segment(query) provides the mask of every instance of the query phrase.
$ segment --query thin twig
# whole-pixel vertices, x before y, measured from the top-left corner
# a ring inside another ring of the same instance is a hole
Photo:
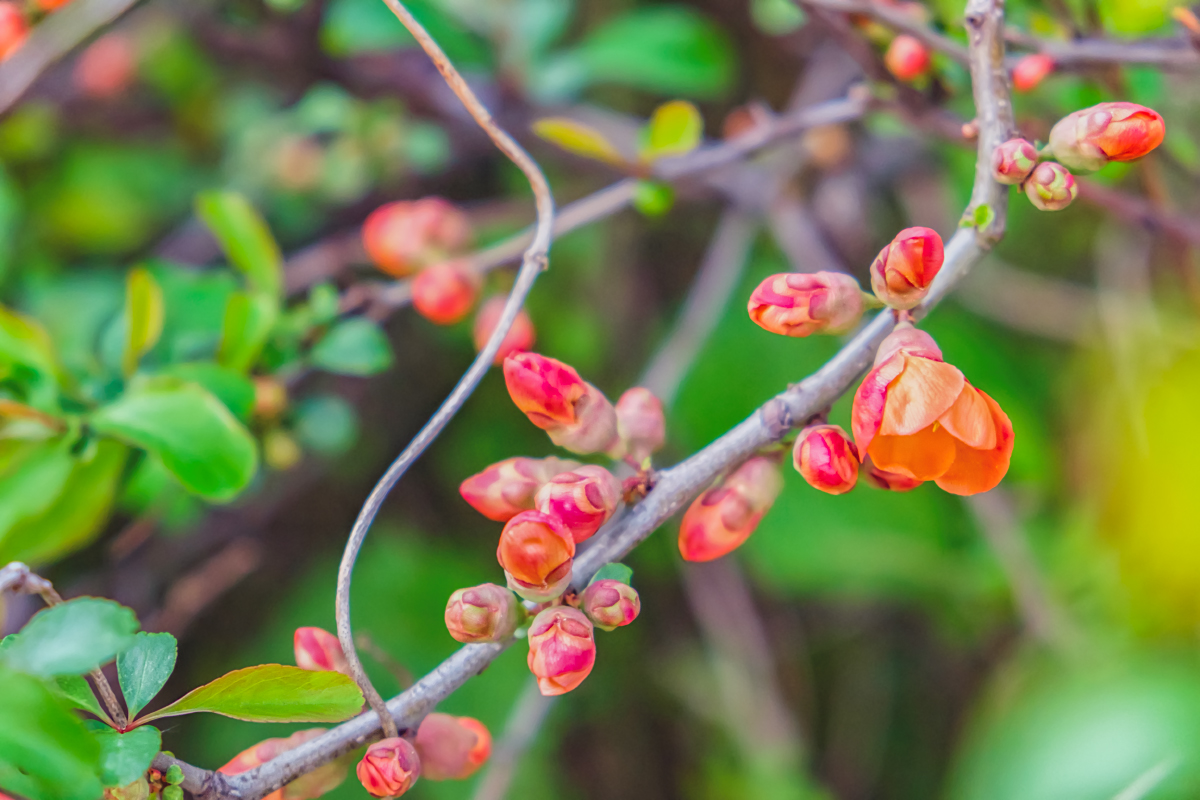
[[[892,5],[872,0],[798,0],[802,7],[819,8],[823,10],[869,16],[893,29],[914,37],[935,51],[942,52],[965,66],[968,62],[968,52],[966,47],[934,30],[915,15],[907,12],[899,5]]]
[[[352,529],[339,567],[336,598],[337,633],[353,676],[380,720],[386,737],[395,737],[399,730],[386,705],[366,674],[356,650],[350,616],[350,588],[354,564],[372,522],[390,491],[467,400],[491,365],[538,275],[547,268],[554,213],[553,198],[546,178],[531,157],[505,132],[498,126],[439,46],[399,0],[383,0],[388,7],[414,36],[472,117],[506,156],[525,174],[534,195],[537,209],[537,225],[533,240],[525,251],[522,265],[499,322],[486,345],[439,409],[388,469],[367,498]]]

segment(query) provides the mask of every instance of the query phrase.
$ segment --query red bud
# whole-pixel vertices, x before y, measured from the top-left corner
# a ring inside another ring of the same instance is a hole
[[[630,624],[640,614],[640,597],[634,588],[614,579],[604,579],[591,583],[582,594],[581,609],[596,626],[607,631]]]
[[[509,587],[525,599],[536,602],[543,602],[560,596],[569,584],[575,547],[574,539],[557,518],[537,511],[526,511],[515,516],[507,523],[501,535],[497,556],[508,577]]]
[[[845,493],[854,488],[858,475],[859,458],[855,445],[840,426],[824,424],[806,427],[797,438],[793,452],[793,462],[796,469],[810,485],[821,491],[836,495]]]
[[[337,636],[317,627],[302,627],[296,629],[294,635],[294,649],[297,666],[307,670],[318,671],[336,671],[346,675],[351,675],[349,666]]]
[[[751,320],[768,331],[787,336],[802,337],[817,333],[839,334],[847,332],[857,324],[863,313],[862,293],[858,283],[852,276],[834,272],[784,273],[768,277],[753,292],[748,303],[748,312]]]
[[[628,455],[636,462],[640,464],[661,448],[665,440],[665,418],[662,403],[650,390],[640,387],[636,387],[628,390],[620,397],[615,407],[617,418],[619,435]]]
[[[1073,175],[1061,164],[1050,162],[1043,162],[1038,165],[1024,184],[1024,191],[1034,206],[1041,210],[1050,211],[1062,210],[1071,204],[1078,193],[1078,187]]]
[[[902,34],[895,37],[891,43],[884,57],[885,66],[895,77],[902,81],[911,81],[925,74],[930,64],[930,55],[928,50],[921,41],[910,35]]]
[[[427,715],[420,725],[415,741],[415,747],[420,757],[422,776],[434,781],[451,780],[462,780],[471,776],[489,758],[491,746],[491,734],[479,721],[466,717],[456,717],[435,712]]]
[[[356,769],[357,776],[368,793],[375,797],[391,797],[403,795],[416,781],[421,771],[421,762],[414,746],[405,739],[397,737],[380,740],[370,745]]]
[[[510,355],[504,362],[504,374],[510,397],[534,424],[544,429],[556,444],[577,453],[590,453],[604,451],[619,445],[616,412],[612,405],[598,389],[583,380],[573,368],[559,361],[534,353],[521,352]]]
[[[753,533],[762,517],[770,508],[782,487],[782,479],[775,463],[767,457],[753,457],[744,463],[721,484],[704,492],[694,501],[685,514],[680,528],[679,545],[681,554],[686,561],[710,561],[725,555],[738,547]]]
[[[1030,54],[1020,58],[1013,69],[1012,80],[1014,89],[1019,92],[1030,92],[1037,88],[1046,76],[1052,73],[1056,66],[1055,60],[1050,56],[1042,54]]]
[[[521,511],[534,509],[536,493],[556,475],[568,472],[580,466],[579,462],[551,457],[540,459],[517,457],[493,464],[483,471],[466,479],[460,486],[460,493],[471,506],[490,519],[501,522],[506,522]]]
[[[452,638],[465,643],[482,642],[498,642],[510,637],[525,616],[523,608],[510,591],[494,584],[487,583],[478,586],[455,591],[448,601],[445,613],[445,621]]]
[[[518,313],[513,323],[501,344],[494,361],[495,364],[502,364],[507,357],[513,353],[530,350],[535,343],[535,331],[528,313],[523,308]],[[503,296],[494,296],[483,303],[477,314],[473,328],[473,341],[477,352],[483,349],[496,327],[502,315],[507,298]]]
[[[470,271],[463,262],[450,261],[438,264],[422,270],[412,282],[413,306],[425,318],[438,325],[452,325],[464,319],[475,304],[480,282],[476,274]]]
[[[871,267],[872,288],[877,297],[888,306],[898,309],[911,309],[920,303],[943,264],[944,258],[943,242],[937,232],[927,227],[914,227],[901,230],[876,258]]]
[[[380,206],[367,217],[362,232],[364,248],[371,259],[381,270],[396,277],[403,277],[422,267],[445,260],[465,247],[470,242],[471,230],[466,215],[450,203],[436,196],[413,201],[397,201]]]
[[[1049,136],[1049,145],[1052,152],[1062,165],[1073,170],[1090,171],[1099,169],[1111,161],[1131,161],[1143,157],[1162,143],[1165,135],[1165,124],[1161,116],[1152,109],[1130,102],[1105,102],[1070,114],[1055,124]]]
[[[594,666],[596,651],[592,624],[582,612],[566,606],[557,606],[546,609],[537,615],[530,627],[528,664],[531,671],[537,678],[540,691],[545,696],[561,695],[574,689],[586,678]]]
[[[991,164],[993,177],[1001,183],[1012,185],[1020,184],[1026,179],[1037,165],[1039,157],[1037,150],[1032,144],[1022,138],[1014,138],[1003,143],[994,150]]]
[[[597,465],[584,465],[572,471],[557,475],[542,487],[535,499],[537,510],[558,519],[578,544],[592,536],[614,513],[620,501],[622,492],[621,483],[607,470]]]

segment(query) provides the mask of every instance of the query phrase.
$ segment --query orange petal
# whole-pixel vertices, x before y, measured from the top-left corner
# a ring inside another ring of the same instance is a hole
[[[934,424],[910,436],[877,435],[870,446],[869,455],[879,469],[923,481],[936,479],[948,470],[954,462],[956,454],[956,440],[940,425]]]
[[[936,480],[937,485],[947,492],[960,495],[971,495],[987,491],[995,487],[1005,475],[1009,467],[1014,444],[1014,434],[1010,420],[997,403],[984,392],[976,390],[985,401],[991,413],[996,434],[996,444],[994,448],[985,450],[971,448],[960,442],[952,466]]]
[[[981,392],[967,383],[951,408],[939,418],[939,422],[956,438],[969,447],[981,450],[990,450],[995,448],[997,444],[996,426],[990,409]]]
[[[950,409],[963,390],[965,379],[958,369],[946,363],[904,354],[905,370],[889,385],[882,423],[879,429],[879,435],[907,436],[915,434],[929,426]]]

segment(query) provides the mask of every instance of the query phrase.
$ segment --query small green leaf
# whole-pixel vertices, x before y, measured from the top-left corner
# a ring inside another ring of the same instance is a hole
[[[362,693],[352,679],[338,672],[305,670],[298,667],[269,664],[236,670],[190,692],[179,700],[144,717],[143,721],[200,712],[209,712],[253,722],[339,722],[357,714],[363,705]]]
[[[61,675],[54,679],[58,692],[75,708],[87,711],[104,720],[108,720],[108,715],[102,709],[91,687],[84,677],[76,675]]]
[[[249,422],[254,407],[255,393],[254,383],[244,375],[234,370],[209,361],[198,361],[171,365],[156,374],[198,384],[216,397],[242,422]]]
[[[125,315],[127,327],[127,335],[122,361],[123,372],[128,377],[137,370],[138,360],[156,344],[162,333],[164,318],[164,302],[161,288],[147,269],[141,267],[130,270],[126,284],[126,302]]]
[[[177,764],[172,764],[163,775],[164,782],[172,786],[176,786],[182,783],[185,778],[181,767]]]
[[[622,563],[611,562],[601,567],[589,582],[589,585],[598,581],[609,579],[616,580],[627,585],[631,585],[633,571],[627,566]]]
[[[100,746],[100,776],[105,786],[114,787],[125,786],[142,777],[161,748],[161,734],[157,729],[149,725],[136,728],[125,733],[121,733],[102,723],[90,721],[87,725]]]
[[[129,716],[132,720],[162,688],[173,671],[176,663],[177,645],[176,638],[169,633],[155,633],[139,632],[133,645],[118,656],[117,667],[120,686],[128,709]]]
[[[314,366],[333,373],[360,376],[368,376],[384,371],[391,365],[393,358],[391,347],[383,331],[372,321],[360,316],[337,323],[311,350],[311,361]]]
[[[246,372],[254,365],[279,318],[279,301],[274,296],[236,292],[230,295],[226,307],[218,353],[218,360],[222,365],[239,372]]]
[[[265,221],[243,195],[233,192],[205,192],[198,196],[196,202],[197,213],[214,234],[232,265],[244,274],[249,287],[256,293],[278,298],[283,292],[282,254]]]
[[[995,213],[989,204],[984,203],[976,206],[973,212],[974,225],[978,228],[987,228],[995,218]]]
[[[673,188],[668,184],[656,181],[639,180],[636,186],[633,202],[635,208],[644,215],[651,218],[659,217],[667,213],[673,206],[675,197]]]
[[[112,436],[149,451],[160,457],[164,466],[190,491],[209,500],[220,501],[231,499],[246,487],[256,471],[258,458],[254,439],[246,429],[215,396],[195,384],[176,384],[164,381],[150,384],[139,390],[129,391],[112,403],[97,410],[90,419],[91,426],[99,433]]]
[[[131,610],[111,600],[83,597],[38,612],[3,651],[2,659],[9,668],[39,676],[80,675],[110,661],[134,642],[134,634],[140,625]]]
[[[686,154],[698,146],[703,138],[703,121],[697,108],[690,102],[678,100],[661,105],[656,109],[644,130],[640,154],[643,161],[651,162],[660,158]]]
[[[552,117],[538,120],[531,126],[535,134],[567,151],[583,157],[619,165],[624,164],[626,160],[616,147],[598,130],[584,123],[564,117]]]
[[[176,785],[165,786],[162,792],[162,800],[184,800],[184,793],[180,786]]]

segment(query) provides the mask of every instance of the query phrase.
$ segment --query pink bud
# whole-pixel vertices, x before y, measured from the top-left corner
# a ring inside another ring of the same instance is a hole
[[[386,204],[373,211],[364,222],[362,234],[364,248],[371,259],[381,270],[395,277],[403,277],[425,266],[443,261],[463,249],[470,241],[471,231],[467,216],[448,201],[435,197],[428,197],[414,201],[399,201]]]
[[[992,175],[998,182],[1011,185],[1021,184],[1037,165],[1039,156],[1035,147],[1025,139],[1013,138],[998,146],[993,153],[992,162]]]
[[[897,325],[892,332],[879,345],[873,366],[878,367],[898,353],[903,352],[907,354],[939,361],[943,360],[943,355],[935,340],[926,332],[916,328],[909,322],[904,322]]]
[[[665,440],[665,418],[662,403],[650,390],[635,386],[622,394],[616,405],[616,412],[620,439],[624,443],[627,454],[637,463],[642,463],[661,447]]]
[[[29,26],[19,4],[7,0],[0,0],[0,60],[6,59],[19,49],[24,42],[29,32]]]
[[[402,795],[416,782],[421,770],[421,763],[415,747],[403,738],[396,737],[381,740],[370,745],[356,768],[356,774],[367,792],[374,797],[393,797]]]
[[[296,629],[294,635],[294,650],[296,663],[300,668],[313,671],[336,671],[346,675],[351,675],[349,666],[337,636],[318,627],[302,627]]]
[[[98,98],[110,98],[126,89],[136,76],[136,57],[133,44],[128,37],[120,33],[111,33],[101,37],[87,47],[76,62],[73,72],[73,81],[83,94]]]
[[[710,561],[725,555],[738,547],[753,533],[762,517],[770,508],[782,487],[782,478],[774,460],[760,456],[749,459],[719,485],[704,492],[695,500],[684,515],[679,534],[679,549],[686,561]]]
[[[523,598],[535,602],[544,602],[560,596],[566,589],[570,581],[575,545],[574,539],[557,517],[534,511],[524,511],[510,519],[502,532],[497,553],[499,563],[505,569],[509,587]]]
[[[884,58],[885,66],[895,77],[902,81],[912,81],[924,74],[928,69],[930,62],[930,55],[928,50],[921,41],[910,35],[902,34],[895,37],[886,52]]]
[[[486,583],[481,585],[455,591],[446,605],[445,620],[447,628],[453,638],[462,643],[503,641],[513,634],[517,627],[525,618],[524,609],[511,592],[503,587],[494,584]]]
[[[594,465],[584,465],[572,471],[557,475],[542,487],[535,499],[537,511],[558,518],[577,544],[592,536],[614,513],[620,501],[622,492],[621,483],[605,468]]]
[[[1030,92],[1037,88],[1045,77],[1052,73],[1057,65],[1052,57],[1042,54],[1031,54],[1022,57],[1018,60],[1012,71],[1012,80],[1014,89],[1019,92]]]
[[[629,624],[640,614],[640,598],[636,590],[630,586],[614,579],[604,579],[591,583],[582,594],[581,608],[592,622],[603,630],[610,631]]]
[[[898,309],[911,309],[920,303],[940,269],[944,260],[943,241],[936,231],[926,227],[913,227],[901,230],[876,258],[871,267],[872,288],[877,297],[888,306]]]
[[[1071,204],[1079,192],[1074,176],[1061,164],[1050,162],[1043,162],[1038,165],[1024,184],[1025,193],[1034,206],[1041,210],[1048,211],[1062,210]]]
[[[827,493],[837,495],[845,493],[854,488],[858,475],[859,458],[855,445],[840,426],[824,424],[806,427],[797,438],[793,452],[793,463],[796,469],[812,487]]]
[[[607,450],[619,445],[616,412],[612,405],[598,389],[583,380],[573,368],[559,361],[535,353],[521,352],[510,355],[504,362],[504,374],[510,397],[534,424],[545,430],[555,444],[577,453],[591,453]]]
[[[1165,135],[1165,124],[1161,116],[1152,109],[1130,102],[1105,102],[1070,114],[1055,124],[1050,133],[1049,145],[1053,154],[1064,167],[1081,171],[1097,170],[1112,161],[1122,162],[1135,160],[1144,156],[1161,144]]]
[[[851,276],[840,273],[823,271],[811,274],[799,273],[784,273],[768,277],[753,292],[748,303],[748,312],[751,320],[768,331],[787,336],[802,337],[817,333],[839,334],[847,332],[857,324],[863,313],[862,293],[857,281]]]
[[[535,508],[535,494],[554,476],[568,472],[580,466],[579,462],[551,457],[540,459],[516,457],[492,465],[483,471],[466,479],[460,486],[460,493],[469,504],[483,515],[495,521],[506,522],[518,513]]]
[[[545,696],[561,695],[576,688],[590,673],[594,665],[596,652],[592,624],[582,612],[566,606],[556,606],[544,610],[535,617],[528,634],[530,648],[528,663],[531,672],[536,676],[541,693]]]
[[[528,314],[523,308],[518,314],[501,344],[494,361],[495,364],[502,364],[509,355],[517,352],[530,350],[535,341],[535,330]],[[494,296],[483,303],[476,317],[473,329],[473,341],[477,352],[483,349],[498,323],[507,300],[505,296]]]
[[[318,767],[265,797],[264,800],[316,800],[339,786],[345,780],[349,766],[343,762],[335,760]],[[224,775],[237,775],[259,766],[288,751],[319,737],[325,732],[325,728],[314,728],[297,732],[288,737],[267,739],[240,753],[216,771]]]
[[[476,720],[466,717],[458,717],[434,712],[426,716],[419,727],[415,740],[415,747],[420,759],[422,776],[432,781],[463,780],[471,776],[489,758],[491,746],[491,736],[487,729]]]
[[[442,263],[426,268],[417,275],[412,284],[413,307],[425,318],[438,325],[449,325],[457,323],[466,317],[476,301],[480,282],[478,276],[467,268],[464,262],[452,261]]]

